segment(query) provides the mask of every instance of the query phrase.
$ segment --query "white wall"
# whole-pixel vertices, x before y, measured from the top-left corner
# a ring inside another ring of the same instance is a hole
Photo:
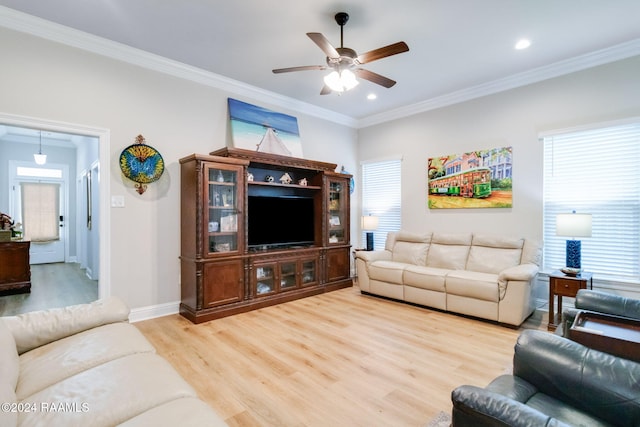
[[[361,129],[358,136],[358,157],[360,161],[399,155],[403,156],[402,175],[402,228],[417,232],[435,231],[463,232],[480,230],[493,233],[542,239],[543,145],[537,138],[540,132],[620,119],[640,115],[640,56],[598,67],[452,106]],[[513,146],[513,207],[501,209],[428,209],[426,199],[426,164],[429,157],[503,146]]]
[[[399,155],[403,156],[402,175],[403,189],[402,220],[403,228],[417,232],[438,230],[455,231],[474,231],[480,229],[508,235],[542,238],[542,193],[543,147],[537,136],[540,132],[636,116],[640,116],[640,57],[614,63],[452,106],[361,129],[358,136],[358,157],[360,161]],[[513,146],[513,208],[499,209],[428,209],[426,201],[426,164],[429,157],[503,146]]]
[[[133,309],[177,302],[180,298],[179,273],[180,234],[179,229],[179,206],[180,200],[179,159],[192,153],[206,153],[225,146],[231,140],[228,127],[227,97],[234,97],[298,117],[305,158],[345,165],[350,170],[356,170],[356,131],[341,125],[256,102],[210,87],[166,75],[10,30],[0,28],[0,49],[3,65],[0,69],[0,113],[40,118],[110,130],[110,151],[109,165],[101,164],[103,176],[109,175],[111,194],[125,196],[125,208],[111,208],[110,236],[99,236],[110,240],[110,262],[111,294],[121,296]],[[165,175],[142,195],[136,193],[131,182],[122,177],[118,163],[120,152],[133,142],[137,134],[143,134],[149,144],[159,150],[165,161]]]

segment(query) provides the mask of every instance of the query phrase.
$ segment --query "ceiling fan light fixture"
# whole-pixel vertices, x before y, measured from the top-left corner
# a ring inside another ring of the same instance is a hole
[[[333,71],[323,78],[326,85],[334,91],[339,93],[350,90],[357,86],[359,83],[355,75],[352,71],[348,70],[343,70],[339,72],[337,71]]]

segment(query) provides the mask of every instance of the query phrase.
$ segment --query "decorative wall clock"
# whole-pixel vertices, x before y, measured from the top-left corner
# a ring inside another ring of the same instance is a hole
[[[136,142],[123,150],[120,156],[120,168],[125,177],[135,182],[136,191],[142,195],[147,189],[147,184],[157,181],[161,176],[164,170],[164,161],[160,153],[154,148],[145,143],[145,138],[141,135],[136,136]]]

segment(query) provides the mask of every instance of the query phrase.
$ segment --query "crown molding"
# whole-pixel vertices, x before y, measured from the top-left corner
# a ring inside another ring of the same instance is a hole
[[[2,6],[0,6],[0,26],[87,51],[148,69],[191,81],[227,92],[236,96],[245,97],[292,110],[353,128],[357,123],[356,119],[275,93],[195,67],[116,42]]]
[[[640,39],[634,40],[510,76],[467,88],[381,113],[358,119],[272,92],[192,66],[119,43],[96,36],[2,6],[0,6],[0,26],[39,37],[152,70],[215,88],[237,96],[253,99],[357,129],[363,128],[402,118],[467,101],[601,65],[640,55]]]
[[[467,88],[417,103],[360,119],[357,125],[359,129],[448,106],[538,82],[594,67],[640,55],[640,38],[628,42],[564,60],[546,66],[540,67],[510,76]]]

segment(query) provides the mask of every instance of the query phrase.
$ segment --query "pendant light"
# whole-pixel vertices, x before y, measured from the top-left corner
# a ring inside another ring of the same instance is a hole
[[[40,131],[39,138],[39,149],[38,153],[34,153],[34,160],[36,164],[41,165],[47,164],[46,163],[47,156],[46,154],[42,154],[42,131]]]

